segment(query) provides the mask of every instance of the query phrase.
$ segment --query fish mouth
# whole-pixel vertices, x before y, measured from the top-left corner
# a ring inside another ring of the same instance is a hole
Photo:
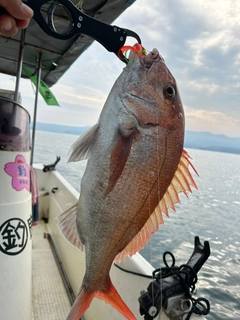
[[[140,122],[139,123],[140,127],[144,129],[148,129],[158,127],[159,125],[159,123],[148,123],[144,124]]]
[[[160,61],[164,63],[165,63],[165,61],[164,59],[156,48],[155,48],[145,56],[144,55],[140,61],[141,63],[145,68],[150,69],[155,62],[159,62]]]

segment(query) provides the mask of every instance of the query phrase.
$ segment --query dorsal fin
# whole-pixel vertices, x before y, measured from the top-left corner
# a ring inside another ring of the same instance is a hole
[[[77,228],[76,220],[77,208],[77,204],[75,204],[57,217],[59,221],[58,226],[59,230],[68,242],[75,246],[82,251],[83,249],[83,245],[80,240]]]
[[[140,231],[125,248],[125,249],[118,254],[113,262],[121,261],[126,256],[131,256],[142,249],[148,242],[150,240],[151,234],[155,233],[159,228],[159,224],[164,224],[162,213],[169,217],[168,211],[169,207],[175,211],[175,204],[180,202],[178,195],[182,191],[187,197],[187,191],[192,192],[191,185],[197,189],[197,186],[189,170],[189,166],[198,174],[196,170],[190,161],[190,157],[187,152],[183,149],[179,163],[178,167],[172,180],[166,192],[157,206],[143,227]]]
[[[96,139],[99,127],[99,124],[95,124],[77,139],[72,145],[69,151],[70,156],[68,161],[71,162],[76,162],[82,160],[88,159],[91,153],[95,140]]]

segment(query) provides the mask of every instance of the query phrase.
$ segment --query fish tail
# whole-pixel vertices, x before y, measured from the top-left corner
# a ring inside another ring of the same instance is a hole
[[[125,317],[126,319],[131,320],[136,320],[136,317],[134,315],[124,302],[118,293],[116,289],[110,281],[109,290],[104,292],[100,291],[91,292],[89,293],[83,286],[81,289],[78,296],[75,301],[69,314],[66,320],[79,320],[82,315],[83,315],[90,305],[91,302],[94,297],[98,298],[105,301],[113,307]]]
[[[79,320],[80,318],[88,308],[94,296],[94,292],[90,293],[87,292],[84,287],[81,287],[79,294],[76,299],[66,320]]]
[[[107,292],[100,292],[100,291],[95,293],[95,297],[96,297],[103,300],[109,304],[113,307],[127,319],[130,320],[136,320],[136,318],[134,315],[122,299],[116,289],[112,283],[110,279],[109,280],[109,288]]]

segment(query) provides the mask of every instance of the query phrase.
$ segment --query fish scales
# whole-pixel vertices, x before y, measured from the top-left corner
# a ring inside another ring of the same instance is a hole
[[[64,213],[59,226],[67,239],[75,232],[81,243],[78,247],[85,246],[86,260],[86,271],[79,295],[67,319],[76,320],[83,314],[90,304],[94,296],[104,300],[112,305],[128,319],[135,319],[135,317],[124,303],[111,282],[109,275],[110,268],[114,260],[137,252],[148,242],[150,235],[158,229],[158,222],[162,221],[160,208],[174,207],[174,203],[179,200],[175,195],[184,190],[180,180],[175,187],[171,184],[177,172],[183,152],[184,130],[184,113],[176,82],[157,50],[153,49],[147,56],[135,53],[130,54],[130,63],[126,66],[114,85],[103,108],[98,124],[90,130],[73,145],[70,161],[77,161],[88,157],[88,163],[81,184],[80,196],[77,207],[76,218],[76,230],[68,230],[67,226],[69,217],[65,218]],[[167,197],[169,193],[169,198],[159,207],[162,198]],[[188,156],[186,156],[186,165],[188,174]]]

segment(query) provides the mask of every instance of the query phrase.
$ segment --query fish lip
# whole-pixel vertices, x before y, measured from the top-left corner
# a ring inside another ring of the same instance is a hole
[[[150,69],[154,63],[159,62],[159,61],[164,63],[165,65],[165,60],[156,48],[153,48],[151,52],[150,52],[145,56],[139,57],[140,62],[143,67],[147,69]]]

